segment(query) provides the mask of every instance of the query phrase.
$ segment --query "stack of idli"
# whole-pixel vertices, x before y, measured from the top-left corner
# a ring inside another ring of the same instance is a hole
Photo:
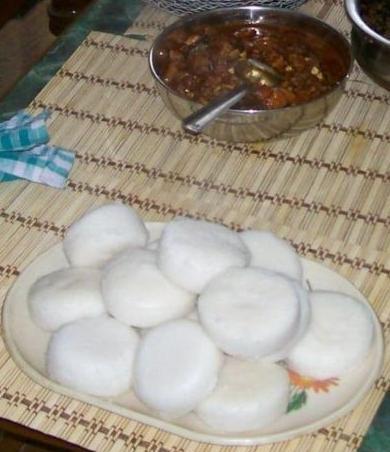
[[[175,419],[192,412],[213,430],[221,432],[242,432],[264,428],[287,413],[290,390],[287,368],[315,379],[339,377],[356,366],[369,353],[374,333],[373,320],[367,307],[357,299],[336,292],[308,291],[303,280],[301,260],[289,244],[268,231],[235,232],[219,224],[179,217],[165,224],[159,239],[150,239],[147,227],[134,209],[115,202],[90,211],[70,226],[65,235],[63,249],[70,266],[39,278],[30,288],[28,301],[31,317],[38,326],[51,334],[46,357],[47,374],[52,380],[77,391],[101,397],[116,397],[131,390],[154,414],[166,419]]]

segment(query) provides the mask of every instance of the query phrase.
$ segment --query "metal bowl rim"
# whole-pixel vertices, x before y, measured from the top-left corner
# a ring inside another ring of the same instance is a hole
[[[343,41],[348,50],[349,62],[349,66],[344,77],[337,82],[333,88],[321,96],[306,102],[291,106],[271,109],[230,109],[226,112],[244,116],[258,114],[264,114],[272,112],[287,111],[305,107],[327,97],[336,91],[345,84],[349,77],[353,66],[353,60],[351,48],[349,41],[335,28],[323,21],[315,17],[305,13],[283,9],[270,7],[252,6],[220,8],[209,11],[205,11],[184,16],[173,23],[160,32],[155,39],[150,49],[148,59],[151,72],[156,81],[165,89],[174,95],[201,108],[202,104],[193,101],[181,95],[167,85],[158,74],[153,63],[153,54],[157,44],[162,40],[165,35],[187,23],[206,17],[212,17],[236,11],[243,11],[250,10],[262,12],[272,12],[286,16],[295,16],[310,21],[328,29],[337,35],[340,40]]]
[[[354,25],[358,28],[363,32],[382,44],[386,45],[390,50],[390,40],[381,35],[374,30],[365,23],[361,17],[357,4],[358,4],[357,0],[345,0],[345,8],[349,18],[353,25]]]

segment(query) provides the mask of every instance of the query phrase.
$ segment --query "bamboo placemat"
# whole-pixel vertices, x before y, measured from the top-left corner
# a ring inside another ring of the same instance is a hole
[[[136,208],[145,220],[160,221],[184,214],[223,223],[233,228],[269,228],[290,241],[301,255],[320,262],[334,269],[354,283],[370,301],[381,319],[387,345],[390,341],[389,266],[389,187],[390,97],[355,68],[345,94],[337,109],[318,127],[295,138],[271,144],[248,145],[219,142],[204,136],[196,138],[183,133],[178,122],[165,109],[157,94],[147,67],[147,52],[154,35],[173,18],[152,8],[146,8],[128,33],[146,35],[146,40],[142,41],[95,32],[90,35],[31,104],[32,112],[45,108],[51,109],[50,132],[53,143],[76,151],[77,160],[66,189],[61,191],[21,181],[1,185],[0,196],[0,291],[2,303],[7,291],[20,273],[32,260],[59,240],[69,224],[89,208],[114,200],[119,200]],[[390,355],[388,346],[384,371],[368,396],[350,415],[316,433],[278,444],[248,448],[213,446],[184,439],[52,392],[34,383],[17,368],[0,339],[0,416],[93,450],[106,451],[132,450],[169,452],[192,451],[206,452],[233,451],[289,452],[352,451],[358,448],[390,384]],[[302,9],[322,18],[347,33],[349,29],[340,0],[311,0]]]

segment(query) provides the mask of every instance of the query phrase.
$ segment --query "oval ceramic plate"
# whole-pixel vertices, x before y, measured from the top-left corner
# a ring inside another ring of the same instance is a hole
[[[330,379],[321,381],[309,380],[291,372],[292,388],[288,413],[267,428],[238,434],[231,434],[214,431],[204,424],[192,413],[178,420],[166,421],[159,418],[137,400],[132,391],[113,399],[100,398],[77,392],[56,383],[47,378],[45,374],[45,354],[50,335],[35,326],[30,317],[27,302],[27,296],[30,286],[41,276],[68,266],[61,244],[57,244],[39,257],[21,274],[7,295],[3,310],[3,323],[6,343],[10,353],[16,363],[28,376],[41,385],[51,390],[133,419],[193,440],[211,443],[231,445],[254,445],[287,440],[303,434],[310,433],[333,422],[353,409],[369,390],[381,372],[383,357],[383,340],[380,325],[370,305],[354,286],[336,273],[317,263],[303,259],[304,277],[309,283],[312,290],[330,290],[343,292],[359,299],[370,308],[375,328],[374,340],[369,354],[361,365],[339,379]],[[146,224],[151,234],[151,240],[157,240],[164,225],[160,223]]]

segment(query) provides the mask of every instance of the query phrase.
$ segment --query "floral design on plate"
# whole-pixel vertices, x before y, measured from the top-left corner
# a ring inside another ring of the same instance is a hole
[[[288,406],[287,412],[289,412],[301,409],[307,402],[308,396],[308,391],[312,390],[316,393],[325,392],[323,393],[328,393],[332,386],[338,386],[339,382],[339,378],[332,378],[321,380],[316,380],[299,374],[287,368],[289,375],[290,381],[292,385],[292,389]]]

